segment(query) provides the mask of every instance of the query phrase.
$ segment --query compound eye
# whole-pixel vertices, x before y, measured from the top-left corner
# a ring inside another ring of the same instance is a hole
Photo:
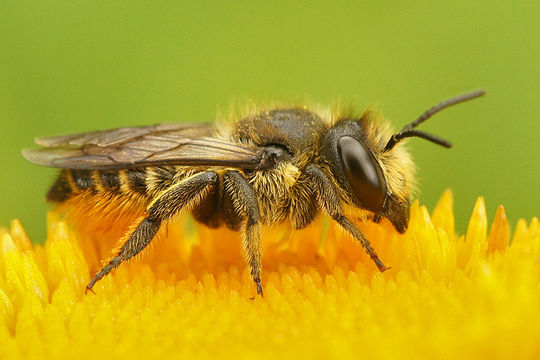
[[[385,196],[385,181],[380,166],[372,153],[363,142],[349,136],[343,136],[338,140],[337,147],[341,160],[345,174],[354,193],[363,206],[367,209],[374,212],[379,212],[382,210]]]

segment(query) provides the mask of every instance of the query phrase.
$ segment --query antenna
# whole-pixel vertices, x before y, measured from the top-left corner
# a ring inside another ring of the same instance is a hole
[[[412,137],[419,137],[448,148],[451,148],[451,143],[448,141],[439,137],[414,128],[431,117],[431,116],[444,109],[454,105],[483,96],[486,92],[483,90],[477,90],[456,96],[441,102],[427,110],[414,121],[412,123],[408,124],[399,132],[392,135],[385,147],[384,152],[391,150],[395,145],[405,138]]]

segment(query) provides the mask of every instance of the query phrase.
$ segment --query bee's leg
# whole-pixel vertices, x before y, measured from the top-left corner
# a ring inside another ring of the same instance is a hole
[[[234,207],[241,216],[246,218],[245,225],[243,232],[243,245],[247,258],[251,276],[256,285],[257,294],[263,295],[263,291],[260,278],[262,269],[261,254],[261,243],[260,214],[256,193],[248,181],[238,171],[228,171],[223,175],[225,189],[231,197],[233,202]]]
[[[320,207],[319,206],[315,190],[312,188],[310,176],[304,172],[297,179],[296,183],[290,190],[289,195],[291,200],[290,203],[289,220],[293,228],[297,230],[305,228],[308,225],[313,222],[319,212]]]
[[[162,222],[168,220],[182,210],[188,210],[198,203],[206,194],[211,187],[218,182],[218,175],[214,172],[210,171],[197,174],[192,176],[172,185],[153,201],[148,208],[148,215],[137,227],[131,234],[128,239],[122,246],[118,254],[96,274],[87,286],[87,291],[92,289],[95,283],[101,279],[123,262],[133,257],[143,250],[151,241],[158,231]]]
[[[311,176],[312,180],[315,185],[315,189],[317,193],[317,197],[320,205],[327,214],[347,231],[353,235],[361,244],[367,253],[374,262],[380,271],[383,272],[389,268],[384,265],[369,242],[361,232],[343,213],[340,200],[336,189],[329,177],[324,173],[322,169],[315,165],[311,165],[306,168],[306,173]]]

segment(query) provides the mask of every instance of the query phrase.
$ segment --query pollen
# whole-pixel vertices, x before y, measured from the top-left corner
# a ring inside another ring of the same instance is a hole
[[[245,265],[239,235],[231,231],[206,229],[183,217],[161,229],[158,238],[147,251],[107,276],[94,287],[95,294],[83,292],[87,283],[114,246],[119,232],[112,224],[102,224],[107,233],[85,234],[71,227],[55,213],[49,214],[47,240],[43,245],[33,244],[18,221],[13,221],[10,229],[0,230],[0,358],[67,358],[90,359],[113,358],[147,359],[182,358],[205,359],[225,358],[246,359],[305,358],[540,358],[540,254],[540,227],[538,218],[518,221],[512,233],[503,206],[497,208],[495,217],[489,224],[484,199],[477,198],[465,235],[455,231],[452,194],[447,190],[431,214],[417,202],[412,205],[409,230],[399,235],[385,219],[379,223],[365,222],[358,225],[390,270],[380,274],[357,242],[324,217],[302,231],[295,231],[282,227],[266,229],[264,235],[263,275],[264,297],[258,296]]]

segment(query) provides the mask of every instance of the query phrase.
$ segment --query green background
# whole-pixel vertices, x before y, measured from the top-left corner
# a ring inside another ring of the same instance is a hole
[[[498,204],[504,204],[511,222],[539,214],[539,103],[540,60],[539,1],[416,1],[302,2],[276,1],[269,2],[97,1],[2,1],[0,8],[0,117],[1,129],[0,224],[7,225],[12,218],[20,218],[35,242],[44,240],[46,217],[44,195],[56,171],[31,165],[20,156],[20,149],[33,146],[33,137],[134,125],[176,121],[212,121],[218,109],[226,109],[233,99],[309,98],[324,105],[338,98],[361,108],[375,103],[398,129],[439,100],[471,89],[485,88],[488,96],[445,111],[423,125],[422,129],[451,139],[455,148],[448,150],[419,139],[409,143],[419,168],[420,200],[432,209],[443,190],[449,187],[454,190],[458,229],[464,233],[476,196],[485,195],[490,220]]]

